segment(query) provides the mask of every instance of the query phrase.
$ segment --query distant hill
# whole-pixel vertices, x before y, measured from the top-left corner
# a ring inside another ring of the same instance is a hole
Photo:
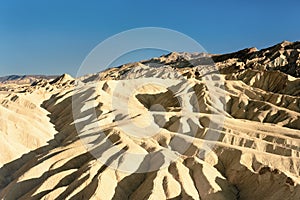
[[[57,76],[55,75],[48,76],[46,75],[8,75],[10,76],[6,76],[0,77],[0,83],[4,83],[21,84],[29,84],[39,79],[46,79],[48,80],[57,78]]]

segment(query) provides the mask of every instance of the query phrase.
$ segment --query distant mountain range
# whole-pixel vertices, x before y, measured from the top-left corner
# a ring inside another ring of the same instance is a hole
[[[48,80],[53,79],[57,77],[56,75],[49,75],[51,76],[43,75],[10,75],[6,76],[0,77],[0,83],[9,83],[22,84],[31,83],[39,79],[46,79]]]

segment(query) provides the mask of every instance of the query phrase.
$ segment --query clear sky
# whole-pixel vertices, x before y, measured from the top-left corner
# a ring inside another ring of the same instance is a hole
[[[89,52],[100,42],[113,35],[126,30],[139,27],[163,27],[179,31],[193,38],[203,46],[209,53],[223,53],[235,51],[247,47],[263,48],[280,42],[284,40],[295,41],[300,40],[300,0],[283,1],[271,0],[235,0],[225,0],[221,1],[211,0],[201,1],[193,0],[119,0],[97,1],[89,0],[85,1],[73,0],[8,0],[4,1],[0,0],[0,76],[11,74],[57,74],[68,73],[74,76],[78,68]]]

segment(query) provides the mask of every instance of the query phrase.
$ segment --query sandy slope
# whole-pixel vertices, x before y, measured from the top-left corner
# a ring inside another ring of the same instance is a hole
[[[142,62],[129,64],[92,75],[83,76],[75,87],[72,77],[64,75],[53,81],[41,81],[25,87],[17,88],[12,92],[1,92],[2,107],[0,111],[1,121],[1,149],[7,156],[0,157],[5,164],[0,170],[0,197],[4,199],[214,199],[300,199],[299,157],[300,135],[300,81],[298,71],[300,44],[284,42],[273,47],[259,51],[253,48],[226,55],[182,54],[176,53]],[[212,65],[212,57],[219,71],[208,70]],[[15,159],[30,150],[32,151],[19,159]]]
[[[59,92],[61,89],[62,82],[61,84],[58,79],[49,81],[45,80],[38,81],[31,85],[24,84],[19,85],[11,84],[7,84],[3,87],[3,91],[0,92],[0,136],[1,140],[0,151],[6,153],[1,153],[0,158],[0,167],[4,164],[19,158],[25,153],[26,153],[48,144],[47,141],[51,140],[57,132],[51,122],[49,117],[50,113],[42,107],[43,101],[50,98],[52,94]],[[65,79],[70,79],[70,76]]]
[[[41,102],[34,102],[31,100],[38,99],[42,98],[38,95],[26,95],[10,93],[8,94],[1,94],[0,117],[0,131],[1,143],[0,148],[1,152],[0,159],[1,166],[5,163],[12,161],[18,158],[23,154],[28,151],[33,150],[43,145],[47,145],[47,141],[51,139],[56,131],[53,126],[49,121],[47,117],[48,112],[44,110],[40,107]]]

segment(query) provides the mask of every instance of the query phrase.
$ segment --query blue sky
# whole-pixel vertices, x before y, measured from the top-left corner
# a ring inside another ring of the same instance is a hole
[[[210,0],[212,1],[154,0],[150,1],[140,0],[81,1],[75,0],[64,1],[60,0],[25,0],[0,1],[0,76],[11,74],[58,74],[67,73],[75,75],[81,63],[91,50],[100,42],[113,35],[126,30],[139,27],[162,27],[172,29],[183,33],[198,41],[209,53],[223,53],[235,51],[243,48],[255,46],[261,48],[269,46],[285,40],[293,41],[300,40],[300,20],[299,13],[300,1],[295,0],[287,1],[266,0],[262,1],[257,0],[247,1],[238,0],[234,1],[226,0],[222,1]],[[148,51],[148,55],[139,54],[127,59],[143,59],[162,52]]]

